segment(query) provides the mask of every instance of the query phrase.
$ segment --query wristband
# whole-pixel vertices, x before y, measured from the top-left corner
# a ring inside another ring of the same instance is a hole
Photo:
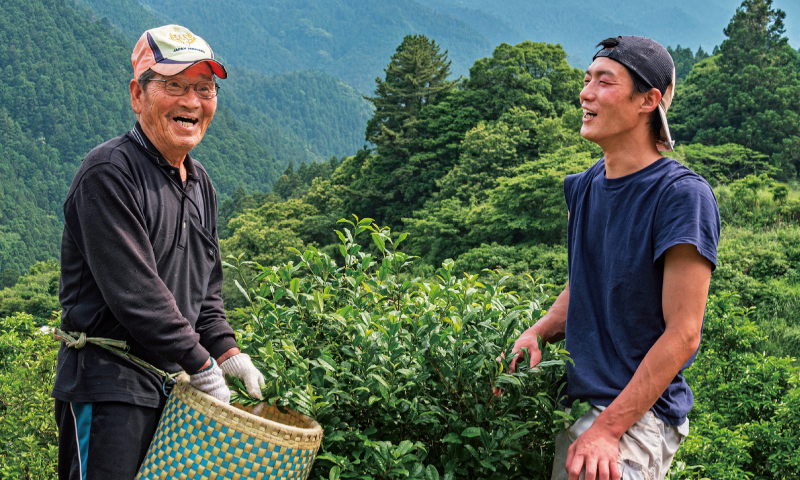
[[[207,367],[202,369],[194,374],[195,375],[211,370],[215,365],[215,362],[213,358],[214,357],[210,357],[211,362],[209,366]]]

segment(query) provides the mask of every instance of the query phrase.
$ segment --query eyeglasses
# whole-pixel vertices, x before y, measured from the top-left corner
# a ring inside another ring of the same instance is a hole
[[[187,93],[190,87],[194,86],[195,91],[199,97],[206,99],[210,99],[215,97],[221,87],[216,82],[210,81],[203,81],[192,84],[188,82],[188,80],[177,78],[171,78],[169,79],[153,79],[150,81],[163,82],[166,93],[172,96],[181,96]]]

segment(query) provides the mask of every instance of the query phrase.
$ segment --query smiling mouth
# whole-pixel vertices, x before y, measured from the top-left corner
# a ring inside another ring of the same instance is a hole
[[[583,118],[586,119],[593,118],[597,116],[597,112],[593,112],[585,108],[583,108],[583,114],[584,112]]]
[[[198,121],[197,119],[186,117],[181,116],[180,116],[173,117],[174,122],[175,121],[180,125],[188,128],[194,126]]]

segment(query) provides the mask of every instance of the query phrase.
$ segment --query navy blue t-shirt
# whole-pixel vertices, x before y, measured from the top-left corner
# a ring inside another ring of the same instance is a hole
[[[666,329],[662,309],[663,253],[676,244],[693,244],[715,267],[720,228],[719,210],[711,187],[704,179],[673,159],[662,158],[652,164],[630,175],[613,179],[605,178],[604,158],[584,172],[567,176],[563,184],[569,212],[568,235],[569,301],[566,328],[566,348],[575,364],[567,367],[567,393],[570,402],[576,399],[603,406],[609,406],[627,385],[645,356]],[[693,404],[693,394],[680,372],[652,408],[657,417],[674,426],[682,424]],[[694,362],[694,356],[684,367]]]

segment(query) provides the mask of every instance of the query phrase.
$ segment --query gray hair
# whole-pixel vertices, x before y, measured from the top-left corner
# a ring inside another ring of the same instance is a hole
[[[146,92],[147,87],[151,80],[153,80],[157,74],[153,70],[149,68],[143,72],[139,77],[137,81],[140,85],[143,91]]]

